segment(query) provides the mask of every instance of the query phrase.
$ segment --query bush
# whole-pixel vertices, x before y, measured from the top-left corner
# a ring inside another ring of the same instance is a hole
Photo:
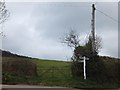
[[[112,82],[120,82],[120,77],[119,79],[120,71],[120,64],[119,60],[115,60],[111,58],[111,59],[112,60],[108,59],[109,61],[106,60],[105,64],[106,70],[106,77],[107,81]]]
[[[92,80],[94,80],[98,82],[106,82],[119,83],[120,81],[119,75],[120,73],[120,65],[119,60],[114,59],[110,58],[107,60],[107,58],[103,58],[98,56],[94,58],[96,59],[95,60],[91,60],[87,62],[87,70],[88,78]]]
[[[90,58],[90,59],[87,63],[87,74],[88,78],[95,81],[100,82],[106,81],[106,69],[104,63],[100,58],[99,56],[95,56],[94,58]]]
[[[3,61],[2,64],[2,69],[4,73],[10,72],[11,73],[15,73],[13,74],[19,75],[32,76],[36,76],[37,75],[36,68],[36,63],[35,65],[32,61],[26,60],[11,60],[7,61]]]
[[[72,62],[71,69],[73,78],[78,78],[78,77],[82,79],[83,77],[83,63],[78,63],[74,62],[73,64]]]

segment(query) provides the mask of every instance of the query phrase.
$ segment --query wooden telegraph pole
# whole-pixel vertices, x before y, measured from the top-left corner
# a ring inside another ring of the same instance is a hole
[[[92,45],[93,57],[95,54],[95,6],[96,5],[92,4],[92,18],[91,22],[93,22],[91,24],[92,28],[91,32],[92,36]],[[80,57],[81,61],[80,59],[80,62],[83,62],[83,66],[84,74],[84,78],[86,81],[86,60],[89,60],[89,58],[87,58],[84,56],[85,57]]]
[[[91,26],[92,24],[92,32],[91,30],[92,36],[92,44],[93,56],[95,55],[95,6],[96,5],[92,4],[92,21],[91,19],[92,23]]]

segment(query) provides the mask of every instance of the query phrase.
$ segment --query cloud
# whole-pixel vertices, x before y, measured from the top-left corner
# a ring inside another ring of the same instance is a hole
[[[7,7],[10,12],[10,16],[9,20],[5,23],[4,32],[6,34],[6,38],[3,38],[3,49],[8,50],[15,53],[23,55],[27,55],[33,57],[51,59],[66,60],[66,59],[71,57],[72,55],[72,50],[66,46],[61,44],[60,42],[60,38],[67,32],[69,32],[71,28],[77,31],[79,34],[82,40],[81,39],[82,44],[87,37],[91,30],[91,3],[62,3],[47,3],[41,3],[43,2],[37,3],[16,3],[12,2],[14,3],[7,3]],[[103,39],[103,48],[101,52],[102,55],[107,55],[116,56],[117,52],[117,40],[118,36],[115,34],[119,33],[117,31],[117,24],[108,18],[103,15],[103,16],[99,13],[96,10],[96,33],[102,37]],[[97,3],[96,8],[98,8],[112,16],[116,18],[116,14],[117,12],[116,8],[116,3]],[[114,46],[110,43],[114,41]]]

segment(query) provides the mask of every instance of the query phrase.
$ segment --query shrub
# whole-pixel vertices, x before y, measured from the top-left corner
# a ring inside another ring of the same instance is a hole
[[[100,82],[106,81],[106,69],[104,63],[100,58],[99,56],[95,56],[94,58],[90,58],[90,59],[87,63],[87,74],[88,78],[95,81]]]
[[[35,65],[32,61],[26,60],[10,60],[8,61],[3,61],[2,64],[2,69],[5,74],[5,72],[16,73],[14,74],[19,75],[32,76],[36,76],[37,75],[36,70],[36,63]]]
[[[83,63],[79,63],[73,62],[71,66],[71,69],[73,78],[78,78],[78,77],[82,79],[83,77]]]

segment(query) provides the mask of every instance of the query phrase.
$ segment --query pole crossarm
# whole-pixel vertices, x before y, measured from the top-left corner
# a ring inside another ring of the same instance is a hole
[[[78,62],[84,62],[84,59],[85,57],[85,60],[89,60],[89,58],[88,58],[84,56],[84,57],[80,57]]]
[[[84,59],[84,57],[87,59],[85,60],[89,60],[89,58],[85,57],[86,56],[78,58],[81,59],[79,60]]]

